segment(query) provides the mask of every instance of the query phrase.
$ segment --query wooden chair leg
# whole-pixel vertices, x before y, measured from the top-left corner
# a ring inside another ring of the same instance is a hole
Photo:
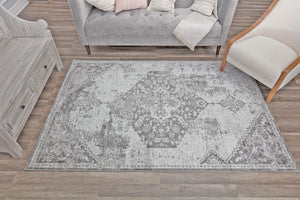
[[[88,56],[91,56],[90,46],[89,45],[85,45],[86,50],[88,54]]]
[[[276,94],[284,80],[287,75],[287,73],[283,72],[275,84],[268,96],[266,100],[267,103],[270,103],[274,96]]]
[[[224,71],[227,64],[227,58],[230,48],[232,44],[229,43],[224,55],[222,63],[220,70],[222,73]]]
[[[217,46],[216,53],[216,57],[218,57],[220,52],[221,46]]]
[[[227,61],[225,57],[224,58],[222,62],[222,64],[220,70],[222,73],[224,71],[227,64]]]
[[[268,96],[266,100],[267,103],[271,103],[270,102],[276,93],[279,89],[281,85],[287,76],[300,62],[300,56],[293,62],[284,70],[279,78],[271,91]]]
[[[274,87],[269,94],[266,100],[267,103],[270,103],[273,98],[277,92],[278,90],[279,89]]]

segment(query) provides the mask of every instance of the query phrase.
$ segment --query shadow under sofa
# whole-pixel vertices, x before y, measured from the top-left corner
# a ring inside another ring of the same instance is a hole
[[[191,13],[191,12],[188,8],[193,4],[194,0],[177,0],[175,4],[175,12],[173,13],[168,12],[152,11],[145,9],[141,9],[125,11],[118,13],[102,11],[94,7],[83,0],[68,0],[76,26],[77,31],[81,44],[85,46],[89,55],[91,56],[90,45],[105,46],[185,46],[173,34],[172,32],[182,19]],[[219,19],[208,34],[196,45],[199,46],[217,46],[216,56],[218,56],[221,46],[225,44],[232,21],[238,2],[238,0],[218,0],[218,17]],[[148,4],[151,2],[148,0]]]

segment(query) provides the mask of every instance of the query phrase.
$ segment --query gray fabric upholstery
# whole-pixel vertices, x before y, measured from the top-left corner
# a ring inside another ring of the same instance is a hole
[[[194,0],[177,0],[175,6],[175,13],[149,11],[145,9],[126,11],[116,14],[113,12],[104,12],[94,8],[83,0],[69,0],[70,7],[73,15],[79,37],[82,44],[87,45],[140,45],[163,46],[182,46],[184,45],[173,36],[172,31],[177,25],[181,19],[188,15],[190,12],[187,8],[193,4]],[[236,7],[239,0],[218,0],[218,14],[219,20],[208,34],[197,46],[211,46],[222,45],[225,43]]]
[[[69,0],[69,5],[71,9],[72,14],[74,19],[77,31],[79,38],[82,44],[87,44],[88,42],[84,31],[84,27],[87,19],[93,7],[84,0]]]
[[[218,0],[218,13],[219,21],[222,26],[222,31],[221,35],[219,39],[219,44],[221,45],[225,44],[232,22],[232,20],[234,16],[236,8],[238,4],[238,0]]]
[[[173,36],[172,32],[182,19],[192,11],[184,8],[176,8],[175,13],[150,11],[146,9],[134,10],[117,14],[110,12],[104,12],[97,9],[93,9],[85,25],[85,32],[88,39],[89,43],[97,45],[129,45],[127,44],[136,45],[182,45],[182,43]],[[207,37],[212,38],[219,38],[222,30],[220,23],[217,22]],[[134,21],[134,27],[132,26]]]
[[[177,0],[175,3],[175,7],[178,8],[187,8],[191,6],[193,4],[194,0]],[[149,5],[151,0],[146,0],[148,1],[148,5]]]

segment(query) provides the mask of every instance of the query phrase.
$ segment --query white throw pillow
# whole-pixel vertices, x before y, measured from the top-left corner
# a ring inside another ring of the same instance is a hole
[[[150,5],[149,4],[148,10],[163,11],[170,12],[174,12],[175,5],[174,5],[176,0],[151,0]]]
[[[198,12],[204,15],[208,16],[212,15],[214,9],[216,4],[216,0],[195,0],[193,4],[190,8],[190,10]]]
[[[85,1],[97,8],[104,11],[114,11],[115,7],[115,0],[87,0]]]

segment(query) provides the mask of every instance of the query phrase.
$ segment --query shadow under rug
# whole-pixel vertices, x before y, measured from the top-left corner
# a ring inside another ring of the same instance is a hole
[[[259,171],[297,171],[298,169],[272,116],[255,81],[244,73],[230,65],[221,73],[219,69],[221,63],[217,61],[94,61],[74,60],[49,115],[28,165],[27,170],[83,171],[90,170],[96,171],[106,170],[113,171],[120,170],[232,170]]]

